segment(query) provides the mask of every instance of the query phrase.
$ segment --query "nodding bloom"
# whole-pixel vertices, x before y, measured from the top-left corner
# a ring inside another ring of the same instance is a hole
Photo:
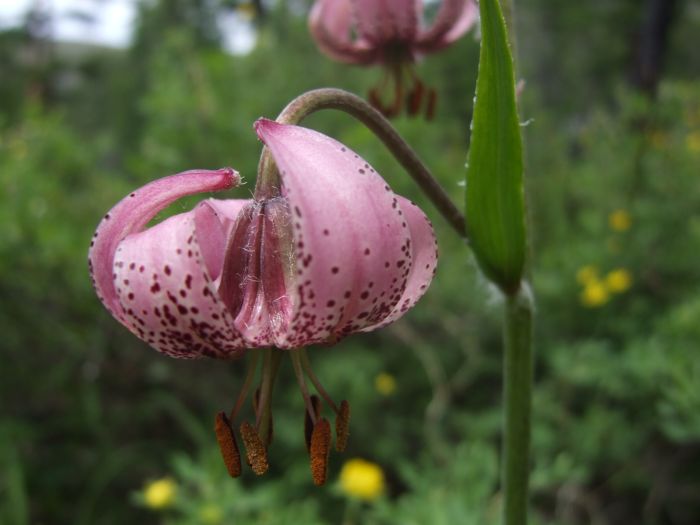
[[[240,429],[252,469],[261,475],[267,468],[266,451],[272,437],[270,401],[274,376],[284,349],[290,354],[306,405],[306,438],[314,479],[319,484],[325,480],[330,431],[317,396],[308,394],[305,373],[336,415],[336,448],[343,449],[347,436],[349,409],[346,401],[336,405],[313,374],[304,346],[332,343],[352,333],[371,331],[399,319],[423,295],[433,276],[437,261],[436,240],[430,223],[421,210],[405,198],[395,194],[378,173],[352,150],[326,136],[308,129],[260,119],[254,127],[274,159],[280,178],[257,185],[255,198],[244,200],[203,199],[193,210],[173,216],[148,228],[148,223],[163,209],[183,196],[232,188],[241,182],[239,174],[230,168],[190,171],[156,180],[126,196],[100,222],[90,247],[89,262],[96,292],[108,311],[130,331],[160,352],[178,358],[238,358],[251,349],[265,349],[261,384],[254,396],[255,425],[244,422]],[[231,423],[241,410],[255,370],[256,351],[241,393],[229,416],[222,412],[216,416],[216,432],[229,473],[240,475],[240,458]]]
[[[432,23],[427,26],[423,19],[423,0],[316,0],[309,17],[309,28],[320,50],[335,60],[358,65],[384,65],[385,75],[379,86],[369,90],[369,101],[388,117],[397,116],[404,105],[410,115],[416,114],[426,100],[426,118],[431,118],[435,108],[436,94],[434,90],[426,88],[415,73],[413,65],[420,56],[436,52],[448,46],[458,39],[475,24],[478,16],[478,8],[473,0],[442,0]],[[393,97],[387,104],[384,100],[384,91],[390,90],[393,83]]]

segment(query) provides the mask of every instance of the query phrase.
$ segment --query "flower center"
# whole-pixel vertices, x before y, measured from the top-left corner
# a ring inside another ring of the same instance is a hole
[[[417,75],[413,61],[399,58],[386,61],[382,79],[378,85],[370,89],[368,95],[369,102],[387,118],[396,117],[404,108],[409,116],[414,116],[423,110],[425,118],[430,121],[433,117],[437,100],[437,94],[435,90],[426,86]],[[403,55],[389,55],[400,57]]]
[[[263,354],[263,362],[260,382],[253,397],[253,408],[255,424],[244,419],[238,428],[245,447],[247,461],[253,471],[258,475],[264,474],[269,468],[267,452],[273,438],[273,427],[271,401],[274,383],[281,360],[285,353],[289,353],[305,406],[304,427],[304,434],[313,480],[317,486],[323,485],[327,479],[328,461],[332,437],[330,423],[323,415],[323,401],[335,414],[336,451],[343,452],[347,443],[350,413],[349,404],[344,400],[338,405],[334,402],[313,372],[305,349],[286,351],[275,349],[264,349]],[[223,460],[231,477],[239,477],[242,471],[240,454],[234,430],[236,421],[242,410],[256,372],[259,352],[253,351],[242,389],[230,413],[220,412],[215,417],[215,431]],[[309,393],[305,378],[312,382],[318,395]]]
[[[272,333],[286,330],[293,308],[293,295],[288,293],[296,271],[290,215],[287,202],[280,197],[250,203],[241,213],[227,249],[235,251],[225,259],[220,288],[220,295],[229,310],[235,314],[234,325],[250,340],[262,346],[268,346]]]

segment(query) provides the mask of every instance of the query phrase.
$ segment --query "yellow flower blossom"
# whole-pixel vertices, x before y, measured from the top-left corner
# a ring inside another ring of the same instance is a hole
[[[376,376],[374,382],[375,388],[381,395],[388,396],[394,393],[396,389],[396,381],[393,375],[383,372]]]
[[[630,272],[623,268],[618,268],[608,273],[605,278],[605,284],[608,290],[613,293],[621,293],[626,291],[631,287],[632,279]]]
[[[596,279],[589,282],[585,285],[580,297],[581,303],[586,307],[591,308],[595,308],[605,305],[609,300],[609,293],[607,288],[604,283]]]
[[[686,136],[686,143],[688,150],[694,153],[700,153],[700,131],[693,131]]]
[[[340,486],[343,492],[349,497],[367,501],[374,501],[384,493],[385,487],[385,481],[384,474],[380,466],[374,463],[357,458],[346,461],[340,472]]]
[[[612,212],[608,217],[609,225],[611,229],[617,232],[622,232],[626,231],[630,228],[631,224],[631,218],[629,214],[625,209],[619,209]]]
[[[146,485],[143,491],[143,496],[146,507],[156,510],[161,510],[171,506],[175,499],[177,488],[176,482],[171,478],[162,478]]]
[[[585,265],[578,270],[576,274],[576,279],[579,284],[585,285],[598,279],[598,268],[593,265]]]

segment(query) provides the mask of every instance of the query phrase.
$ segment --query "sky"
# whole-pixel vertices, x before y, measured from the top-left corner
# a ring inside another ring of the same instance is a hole
[[[38,4],[44,7],[52,16],[53,21],[51,29],[53,38],[58,41],[63,41],[96,44],[118,48],[125,47],[130,43],[136,10],[136,0],[0,0],[0,29],[20,25],[31,6]],[[247,53],[255,44],[255,36],[251,26],[234,14],[223,17],[219,22],[222,27],[228,27],[229,31],[223,31],[225,49],[233,53]],[[89,23],[78,17],[70,15],[78,12],[87,14],[94,18],[95,23]]]

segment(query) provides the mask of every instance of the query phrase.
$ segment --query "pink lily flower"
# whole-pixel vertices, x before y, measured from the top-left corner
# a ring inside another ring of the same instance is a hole
[[[388,73],[380,85],[370,90],[369,101],[387,116],[396,116],[404,103],[410,115],[417,113],[423,101],[425,87],[415,73],[413,65],[421,56],[439,51],[456,41],[474,25],[478,16],[478,8],[474,0],[442,0],[433,22],[426,28],[423,19],[423,0],[316,0],[309,15],[309,25],[310,31],[321,51],[335,60],[351,64],[366,65],[382,64]],[[426,116],[431,119],[436,100],[434,89],[429,89],[427,95]],[[394,85],[394,100],[385,105],[381,93],[392,80]],[[406,94],[404,86],[406,79],[410,84],[410,90]]]
[[[378,173],[359,156],[335,140],[311,130],[262,119],[254,125],[259,137],[268,146],[278,168],[281,185],[274,196],[243,200],[204,199],[191,211],[175,215],[153,226],[145,227],[162,210],[182,196],[231,188],[241,183],[240,175],[231,168],[190,171],[156,180],[125,197],[100,222],[89,250],[89,264],[96,292],[108,311],[129,330],[160,352],[178,358],[239,358],[249,349],[268,347],[292,350],[310,345],[334,342],[350,333],[371,331],[398,319],[421,298],[433,276],[437,261],[436,240],[429,220],[413,203],[394,193]],[[255,445],[256,433],[242,432],[247,449],[265,449],[270,439],[262,414],[269,412],[267,397],[256,411],[256,431],[263,433],[264,445]],[[217,415],[217,433],[223,450],[234,443],[228,417]],[[313,427],[324,427],[315,402],[301,385]],[[347,427],[347,404],[337,407],[322,390],[318,390]],[[234,419],[241,402],[229,418]]]

